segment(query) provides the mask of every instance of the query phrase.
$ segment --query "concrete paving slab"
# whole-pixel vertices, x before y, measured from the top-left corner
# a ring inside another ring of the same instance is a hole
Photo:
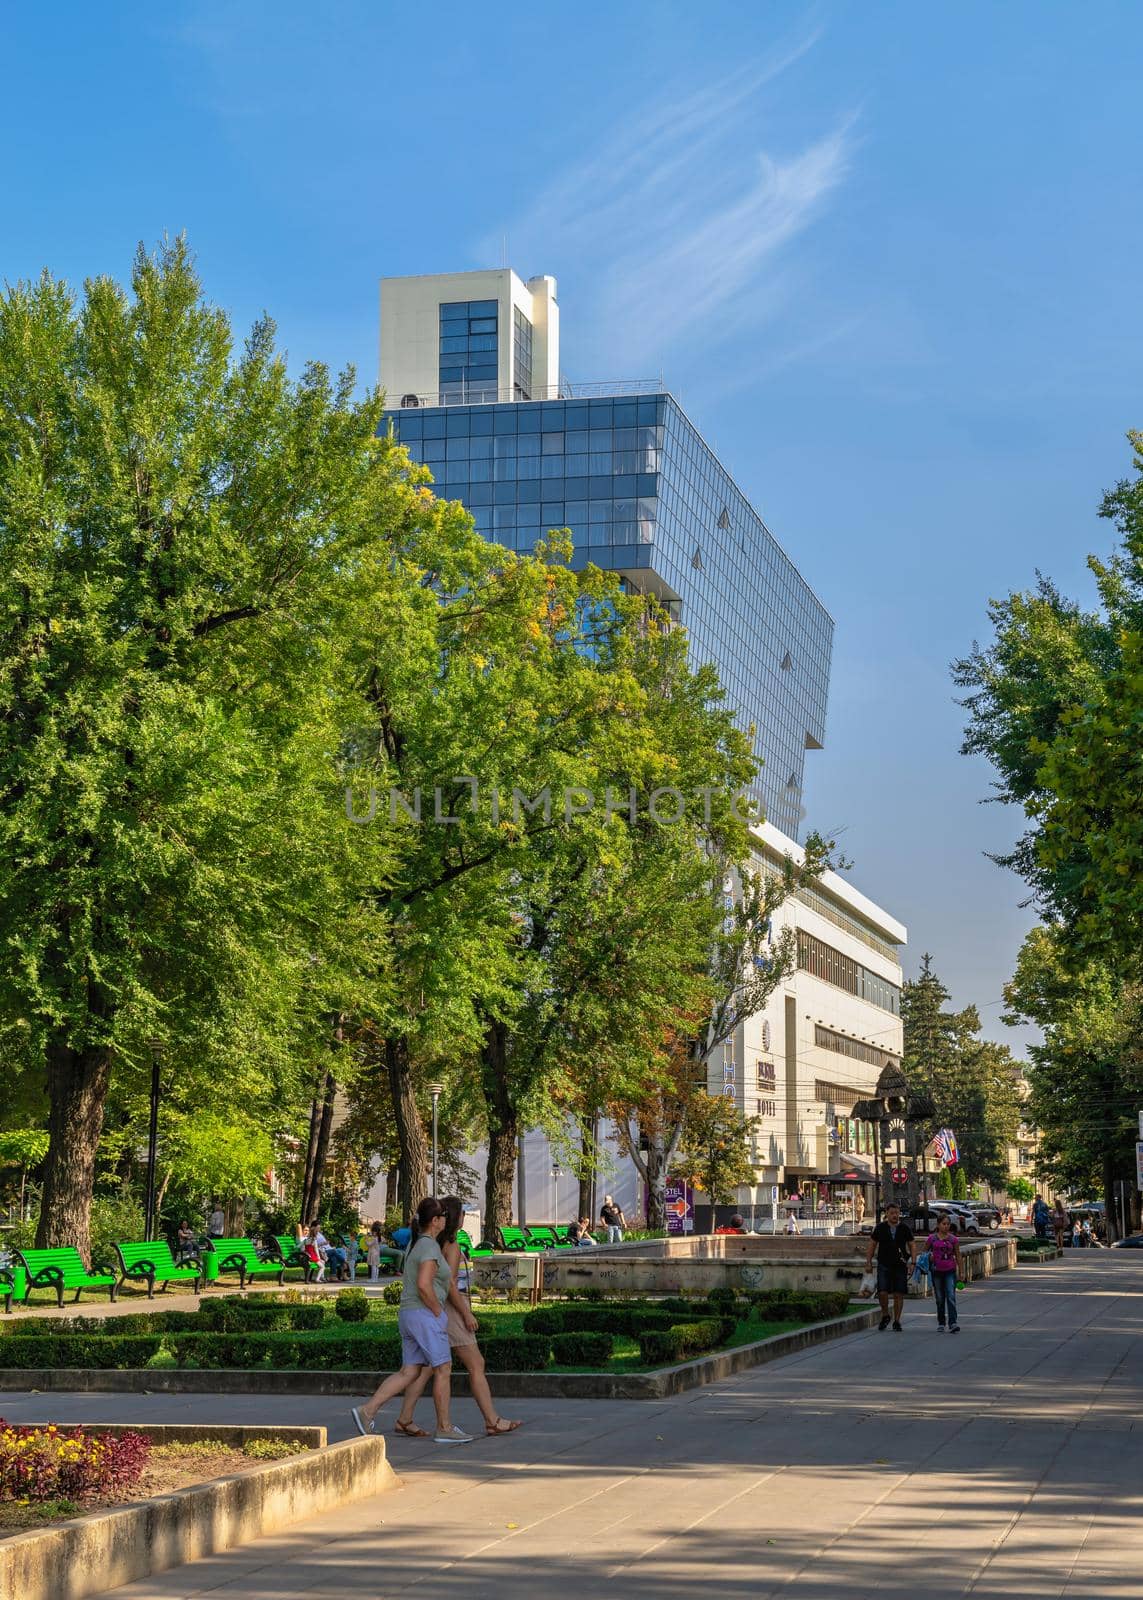
[[[435,1600],[463,1589],[465,1600],[605,1600],[692,1600],[697,1585],[716,1585],[720,1600],[859,1600],[865,1595],[987,1600],[1139,1600],[1143,1560],[1143,1263],[1094,1251],[997,1276],[962,1296],[963,1333],[938,1335],[928,1306],[909,1306],[903,1334],[864,1332],[665,1402],[516,1401],[510,1407],[527,1425],[515,1436],[449,1451],[390,1436],[391,1458],[405,1485],[398,1495],[342,1508],[279,1537],[115,1591],[120,1600],[266,1600],[334,1593],[348,1600]],[[343,1438],[351,1425],[343,1403],[313,1397],[52,1395],[2,1397],[6,1416],[98,1420],[321,1422]],[[470,1421],[471,1403],[459,1401],[457,1420]]]

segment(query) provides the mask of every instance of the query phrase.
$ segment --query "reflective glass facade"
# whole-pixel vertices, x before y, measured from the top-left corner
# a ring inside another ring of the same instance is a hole
[[[471,400],[495,400],[497,396],[498,362],[498,305],[496,300],[441,302],[439,309],[439,386],[442,400],[463,396]]]
[[[823,744],[833,626],[831,618],[674,399],[664,394],[517,404],[454,405],[389,412],[395,434],[431,471],[439,494],[467,505],[482,533],[513,549],[528,551],[548,529],[570,527],[576,548],[574,566],[591,562],[622,574],[633,587],[658,594],[689,631],[694,658],[713,662],[744,727],[755,724],[755,749],[765,763],[760,788],[770,822],[796,839],[802,815],[805,750]]]

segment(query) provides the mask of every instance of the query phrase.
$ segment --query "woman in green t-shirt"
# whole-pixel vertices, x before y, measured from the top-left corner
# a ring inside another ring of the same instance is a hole
[[[402,1367],[385,1380],[365,1405],[352,1408],[353,1420],[360,1434],[375,1432],[375,1417],[382,1406],[412,1385],[428,1368],[433,1374],[433,1396],[437,1417],[436,1442],[446,1444],[472,1443],[472,1436],[453,1426],[449,1414],[451,1374],[451,1358],[445,1309],[452,1274],[437,1241],[445,1225],[445,1212],[436,1198],[427,1198],[418,1206],[413,1240],[405,1257],[398,1325],[402,1341]]]

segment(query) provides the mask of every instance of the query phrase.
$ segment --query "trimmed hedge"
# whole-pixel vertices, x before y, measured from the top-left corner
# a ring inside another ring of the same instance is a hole
[[[17,1338],[44,1335],[121,1337],[140,1335],[219,1332],[317,1330],[327,1322],[327,1310],[325,1304],[282,1304],[221,1299],[206,1301],[197,1312],[167,1311],[128,1313],[112,1318],[75,1316],[66,1318],[21,1317],[0,1323],[0,1338]],[[114,1334],[108,1335],[108,1327],[114,1327]]]
[[[540,1307],[527,1314],[523,1322],[528,1333],[557,1334],[567,1332],[594,1332],[635,1336],[641,1332],[670,1327],[677,1318],[656,1305],[639,1302],[626,1302],[617,1304],[573,1303]]]
[[[493,1372],[535,1371],[548,1366],[551,1350],[551,1341],[549,1337],[533,1335],[519,1337],[492,1337],[482,1341],[480,1345],[487,1370]]]
[[[27,1337],[8,1335],[3,1343],[0,1365],[19,1369],[64,1367],[114,1369],[142,1369],[162,1350],[169,1353],[180,1368],[246,1370],[261,1367],[305,1371],[342,1370],[381,1372],[394,1370],[401,1365],[401,1341],[391,1332],[370,1331],[367,1326],[340,1325],[327,1332],[220,1332],[140,1336],[38,1335]],[[490,1371],[530,1371],[545,1368],[550,1358],[550,1338],[538,1336],[488,1338],[481,1346]]]
[[[228,1298],[204,1301],[201,1306],[192,1325],[176,1324],[169,1331],[223,1331],[227,1332],[315,1330],[323,1326],[327,1319],[326,1305],[322,1303],[284,1303],[259,1299],[249,1300]]]
[[[19,1369],[86,1368],[111,1369],[123,1367],[142,1368],[159,1349],[162,1341],[160,1335],[105,1338],[76,1334],[57,1336],[38,1334],[27,1336],[12,1334],[4,1338],[0,1366]]]
[[[569,1332],[555,1334],[551,1339],[552,1357],[556,1364],[574,1366],[582,1365],[599,1367],[604,1365],[611,1357],[614,1341],[611,1334],[598,1332]]]
[[[762,1320],[818,1321],[827,1320],[843,1315],[849,1306],[851,1297],[847,1290],[818,1292],[814,1291],[773,1290],[755,1292],[748,1298]]]
[[[734,1331],[736,1318],[711,1318],[677,1325],[661,1331],[650,1331],[640,1335],[638,1341],[642,1360],[648,1365],[659,1366],[680,1362],[695,1354],[712,1348],[726,1341]]]

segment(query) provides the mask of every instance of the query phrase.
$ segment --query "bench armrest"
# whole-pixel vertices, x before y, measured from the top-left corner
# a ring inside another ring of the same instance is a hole
[[[28,1284],[30,1288],[64,1286],[64,1272],[58,1267],[49,1265],[41,1268],[34,1273],[28,1271]]]

